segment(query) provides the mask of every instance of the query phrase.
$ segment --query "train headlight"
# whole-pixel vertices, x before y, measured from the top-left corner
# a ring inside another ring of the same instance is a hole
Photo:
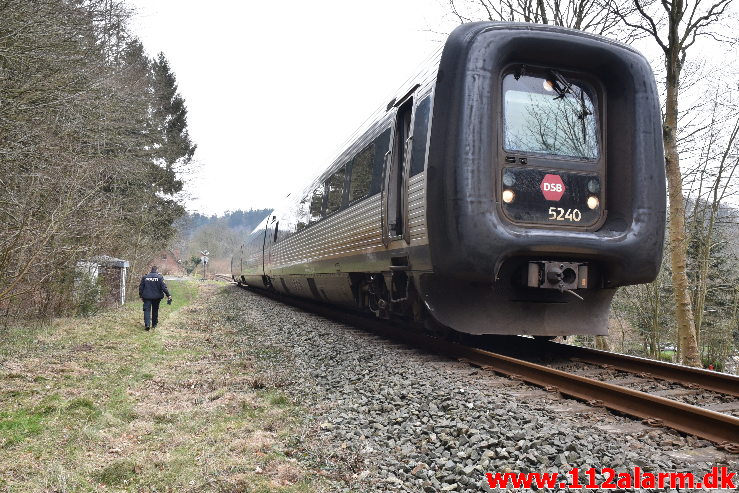
[[[599,200],[598,198],[594,196],[590,196],[587,200],[587,204],[590,209],[593,210],[599,207]]]
[[[515,185],[516,181],[515,175],[512,172],[506,171],[503,176],[503,184],[507,187],[511,187]]]
[[[503,201],[508,204],[512,203],[514,201],[515,197],[515,193],[511,190],[504,190],[502,196]]]

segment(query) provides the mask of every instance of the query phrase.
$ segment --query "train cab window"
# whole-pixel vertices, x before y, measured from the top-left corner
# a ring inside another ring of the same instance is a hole
[[[337,211],[342,207],[345,178],[346,166],[343,166],[332,175],[326,182],[328,195],[327,208],[326,214],[330,214]]]
[[[531,152],[577,159],[594,160],[599,157],[598,134],[598,124],[594,90],[584,82],[566,79],[556,71],[551,70],[546,74],[536,75],[506,74],[503,79],[504,149],[510,152]]]
[[[427,96],[416,106],[415,115],[411,159],[410,176],[414,176],[424,170],[429,123],[430,97]]]
[[[350,185],[349,190],[349,203],[366,197],[369,193],[372,180],[373,164],[375,148],[375,143],[372,142],[356,155],[352,163],[352,168]]]
[[[321,219],[323,210],[324,184],[320,184],[314,191],[312,195],[310,206],[310,213],[309,224],[313,224]]]

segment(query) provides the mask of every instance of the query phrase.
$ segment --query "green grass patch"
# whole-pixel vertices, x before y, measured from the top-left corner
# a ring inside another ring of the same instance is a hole
[[[673,362],[674,358],[676,353],[677,352],[669,350],[665,350],[667,351],[661,351],[659,357],[660,361]]]
[[[279,393],[271,392],[268,397],[269,403],[274,406],[284,407],[289,405],[290,402],[286,395],[282,393],[277,392]]]
[[[111,395],[105,405],[106,412],[111,416],[117,420],[119,420],[123,423],[129,423],[133,421],[138,417],[133,407],[133,404],[126,394],[126,389],[122,387],[117,387]]]
[[[133,461],[127,460],[122,460],[113,463],[92,474],[95,480],[108,486],[115,486],[122,485],[126,482],[131,480],[136,474],[136,465]]]
[[[21,321],[8,326],[2,329],[2,344],[0,344],[0,360],[8,358],[16,358],[40,350],[46,349],[45,338],[53,329],[51,322],[43,321]]]
[[[193,281],[168,281],[167,284],[171,295],[173,299],[172,305],[163,304],[173,311],[188,305],[197,297],[198,289],[197,283]],[[166,304],[166,299],[162,301]]]
[[[76,398],[67,403],[65,410],[70,413],[83,416],[88,419],[100,416],[102,414],[100,410],[93,402],[93,401],[87,398]]]
[[[43,429],[42,422],[46,414],[22,409],[21,410],[10,412],[0,412],[0,445],[5,448],[21,442],[29,437],[40,433]]]

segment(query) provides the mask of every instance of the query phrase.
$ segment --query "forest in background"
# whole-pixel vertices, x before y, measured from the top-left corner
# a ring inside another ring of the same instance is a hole
[[[177,221],[176,226],[178,233],[172,245],[172,249],[180,258],[182,264],[187,273],[192,273],[200,264],[201,251],[209,251],[209,273],[230,274],[230,258],[238,251],[244,240],[265,217],[270,213],[272,209],[251,209],[247,211],[240,210],[234,211],[228,211],[221,216],[217,215],[206,216],[199,213],[187,213]]]
[[[6,320],[20,316],[48,317],[76,310],[74,291],[80,281],[77,262],[102,254],[130,261],[130,272],[140,272],[154,254],[170,243],[176,232],[174,222],[184,214],[182,189],[195,149],[187,131],[187,111],[164,53],[149,59],[143,46],[127,27],[133,14],[121,0],[5,0],[0,3],[0,308]],[[129,294],[136,279],[129,275]]]

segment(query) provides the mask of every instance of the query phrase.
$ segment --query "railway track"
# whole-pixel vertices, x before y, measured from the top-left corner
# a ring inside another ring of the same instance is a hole
[[[401,329],[397,325],[301,300],[289,299],[259,291],[255,291],[299,308],[358,327],[397,341],[545,388],[590,404],[607,408],[642,420],[649,425],[667,427],[714,442],[721,448],[733,453],[739,453],[739,418],[682,402],[568,372],[490,350]],[[516,346],[513,341],[527,341],[514,350],[524,353],[535,345],[568,358],[670,381],[732,396],[739,396],[739,377],[635,357],[550,342],[543,343],[518,337],[500,338],[502,350],[509,351]]]
[[[739,378],[732,375],[637,357],[554,342],[543,342],[523,337],[497,338],[486,342],[484,337],[473,337],[464,344],[514,357],[571,373],[623,386],[723,413],[739,416]]]
[[[705,389],[739,398],[739,377],[723,373],[678,365],[665,362],[593,349],[551,342],[547,343],[558,347],[556,351],[574,361],[580,361],[607,368],[611,368],[635,374],[646,374],[659,379],[682,384],[689,387],[697,386]]]

